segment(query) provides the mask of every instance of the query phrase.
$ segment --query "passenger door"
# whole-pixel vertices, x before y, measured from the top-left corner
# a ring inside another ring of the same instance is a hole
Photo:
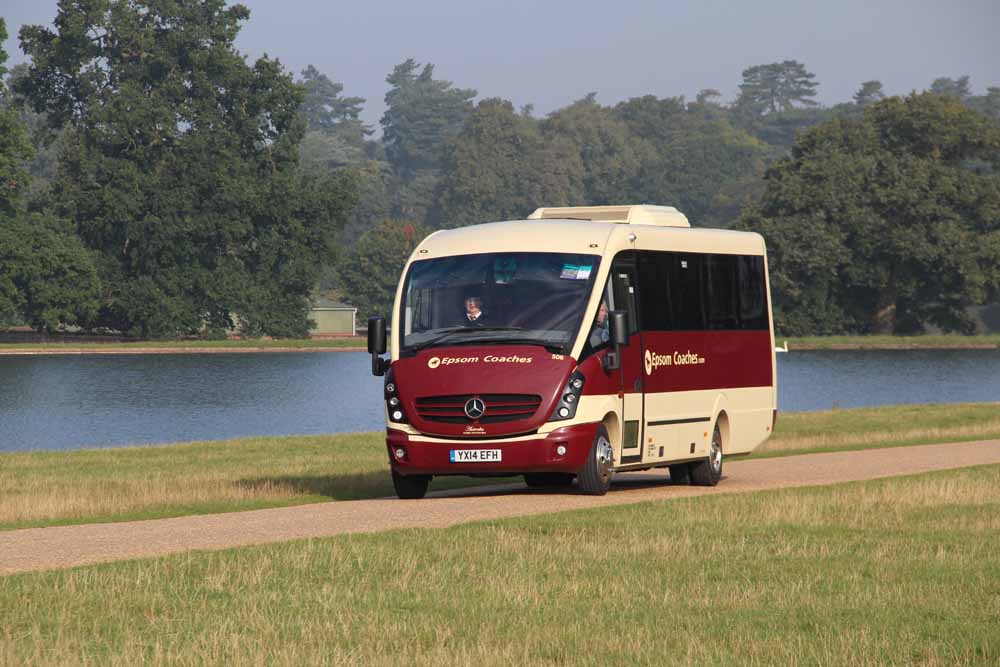
[[[643,426],[643,355],[642,343],[638,328],[636,293],[636,270],[634,253],[628,252],[617,256],[611,268],[610,293],[612,310],[624,310],[628,313],[629,344],[622,349],[621,367],[623,402],[622,446],[617,465],[642,462]]]

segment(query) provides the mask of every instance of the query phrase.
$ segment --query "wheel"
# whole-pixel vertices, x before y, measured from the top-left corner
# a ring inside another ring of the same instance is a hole
[[[397,495],[400,499],[422,499],[426,494],[431,477],[430,475],[401,475],[393,470],[392,475],[393,486]]]
[[[528,487],[535,488],[564,488],[572,486],[574,475],[566,473],[550,473],[533,473],[524,475],[525,482]]]
[[[700,486],[716,486],[722,475],[722,441],[719,427],[717,423],[713,432],[709,456],[700,461],[690,464],[690,476],[692,484]]]
[[[671,483],[674,485],[688,485],[691,483],[690,464],[678,464],[668,466]]]
[[[577,477],[580,490],[587,495],[605,495],[610,485],[614,460],[613,449],[606,428],[602,425],[597,429],[591,451],[584,466]]]

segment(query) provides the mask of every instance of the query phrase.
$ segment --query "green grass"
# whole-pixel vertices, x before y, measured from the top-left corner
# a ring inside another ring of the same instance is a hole
[[[832,451],[847,451],[861,449],[1000,438],[1000,403],[969,403],[965,404],[922,404],[779,414],[775,432],[771,439],[753,454],[754,458]]]
[[[893,336],[889,335],[845,336],[793,337],[776,336],[776,344],[780,346],[787,340],[790,351],[801,350],[845,349],[957,349],[974,347],[1000,348],[1000,335],[957,335],[948,335]]]
[[[1000,465],[838,486],[690,498],[464,525],[442,530],[413,530],[302,541],[219,552],[199,553],[0,578],[0,664],[200,664],[543,665],[997,665],[1000,658]]]
[[[382,432],[320,436],[263,437],[159,446],[0,454],[0,530],[66,524],[132,520],[288,506],[314,502],[368,498],[393,495]],[[775,436],[752,456],[758,457],[993,438],[1000,438],[1000,403],[982,404],[922,405],[779,415]],[[431,490],[519,480],[515,478],[485,479],[443,476],[432,481]]]
[[[175,349],[182,350],[202,348],[207,349],[261,349],[284,348],[306,349],[349,348],[366,349],[366,341],[358,337],[333,338],[329,339],[276,339],[266,340],[256,339],[234,340],[166,340],[115,342],[74,342],[70,337],[58,341],[41,343],[8,343],[0,342],[0,351],[30,351],[34,350],[55,352],[68,349],[102,350],[125,349]]]
[[[321,436],[262,437],[156,446],[0,454],[0,530],[51,525],[134,520],[276,507],[334,500],[346,500],[393,495],[383,432]],[[434,489],[481,484],[485,481],[469,478],[441,478],[433,483]]]

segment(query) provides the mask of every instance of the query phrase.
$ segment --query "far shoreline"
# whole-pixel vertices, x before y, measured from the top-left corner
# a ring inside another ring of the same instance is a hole
[[[365,339],[360,337],[344,338],[270,340],[168,341],[128,341],[116,340],[105,342],[92,340],[74,341],[45,340],[40,341],[0,342],[0,356],[89,355],[142,355],[252,353],[333,352],[367,352]],[[865,336],[793,337],[774,336],[778,352],[786,352],[816,351],[996,350],[1000,349],[1000,334],[987,335]]]
[[[79,347],[69,346],[63,347],[54,345],[25,348],[14,348],[6,349],[0,346],[0,356],[39,356],[78,355],[150,355],[173,354],[220,354],[243,353],[291,353],[356,352],[365,352],[366,348],[357,346],[323,347],[281,347],[277,346],[267,347],[129,347],[112,344],[100,344],[100,347]]]

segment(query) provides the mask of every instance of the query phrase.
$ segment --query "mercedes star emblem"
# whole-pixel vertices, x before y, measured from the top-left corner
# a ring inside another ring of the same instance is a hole
[[[478,397],[473,397],[466,402],[464,406],[464,413],[471,419],[476,420],[480,418],[484,415],[486,408],[484,401]]]

